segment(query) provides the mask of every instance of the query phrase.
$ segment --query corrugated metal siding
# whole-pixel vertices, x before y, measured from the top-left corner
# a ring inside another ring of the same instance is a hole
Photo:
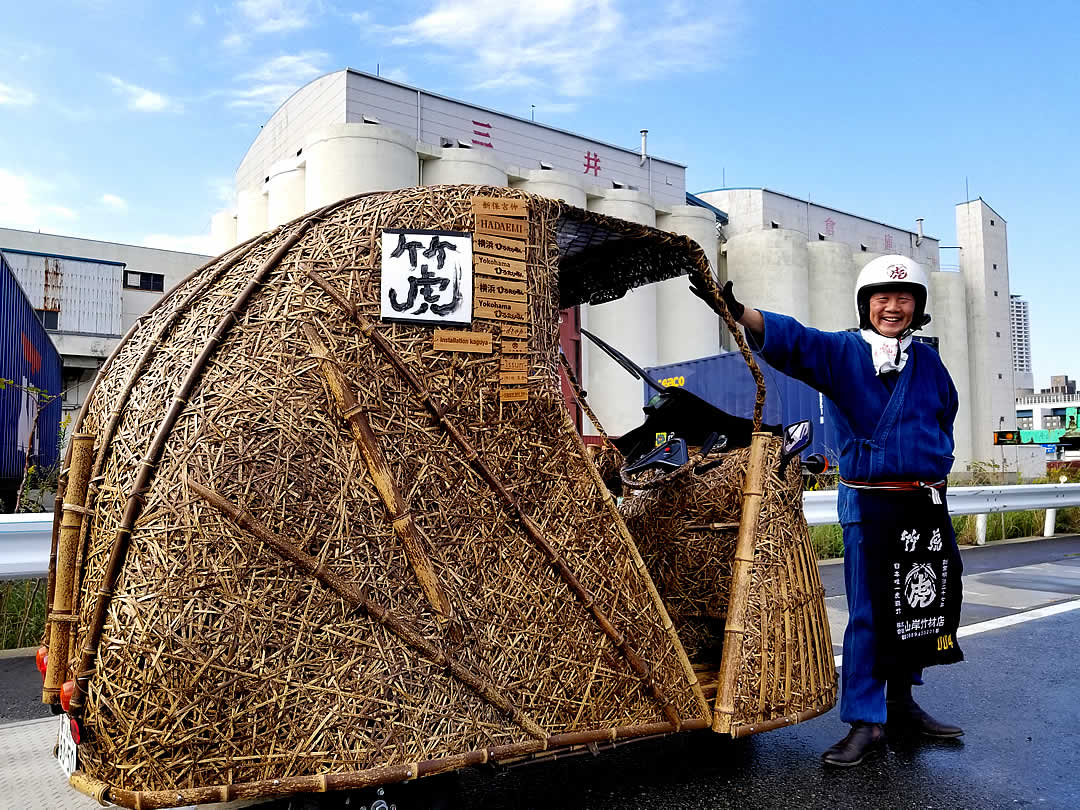
[[[58,331],[113,336],[122,334],[122,312],[121,289],[124,267],[118,263],[98,262],[70,257],[49,256],[9,250],[4,252],[7,261],[34,308],[43,309],[59,309]]]
[[[734,415],[751,418],[756,394],[753,378],[741,355],[735,351],[705,358],[648,369],[651,375],[665,385],[681,385],[716,406]],[[838,443],[832,426],[825,411],[825,398],[809,386],[776,370],[757,356],[757,362],[765,378],[767,393],[763,419],[768,424],[788,424],[805,419],[811,420],[814,430],[813,443],[803,454],[822,453],[834,464],[838,457]],[[654,394],[653,390],[645,385],[644,394],[645,403]]]
[[[17,281],[15,275],[4,257],[0,254],[0,378],[11,380],[20,385],[30,385],[55,395],[61,392],[61,359],[48,334],[39,321],[30,302]],[[0,393],[0,480],[15,481],[21,479],[25,459],[26,441],[33,415],[33,402],[21,388],[6,386]],[[61,416],[61,404],[59,397],[41,412],[33,445],[34,462],[48,466],[56,463],[58,456],[59,423]]]

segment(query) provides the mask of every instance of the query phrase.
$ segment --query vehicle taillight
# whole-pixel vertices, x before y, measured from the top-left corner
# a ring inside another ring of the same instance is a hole
[[[35,659],[37,668],[43,677],[45,676],[47,668],[48,656],[48,647],[44,646],[41,646],[37,649]]]
[[[81,731],[78,723],[75,717],[69,717],[69,725],[72,738],[76,745],[80,744],[81,740]]]
[[[68,680],[62,684],[60,692],[60,702],[63,709],[66,712],[70,711],[70,703],[73,693],[75,684],[73,680]]]

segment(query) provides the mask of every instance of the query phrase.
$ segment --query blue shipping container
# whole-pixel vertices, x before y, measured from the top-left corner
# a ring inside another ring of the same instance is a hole
[[[57,397],[41,411],[33,438],[30,442],[31,464],[50,466],[57,463],[61,410],[61,358],[6,261],[0,253],[0,379],[11,381],[16,385],[5,384],[0,393],[0,487],[14,488],[22,478],[31,428],[36,407],[35,397],[25,390],[27,386],[37,388]]]
[[[748,418],[752,417],[756,391],[753,378],[741,354],[730,352],[700,359],[650,368],[649,374],[663,385],[683,387],[730,414]],[[759,355],[755,357],[765,379],[767,393],[763,418],[766,424],[789,424],[808,418],[813,425],[813,442],[803,454],[820,453],[835,465],[838,457],[836,437],[825,410],[825,397],[807,385],[770,367]],[[646,384],[644,395],[646,403],[655,392]]]

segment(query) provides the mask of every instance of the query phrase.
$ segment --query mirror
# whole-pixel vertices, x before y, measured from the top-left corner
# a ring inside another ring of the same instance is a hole
[[[790,459],[798,455],[811,444],[813,436],[811,420],[802,420],[785,427],[783,447],[781,459],[781,470]]]

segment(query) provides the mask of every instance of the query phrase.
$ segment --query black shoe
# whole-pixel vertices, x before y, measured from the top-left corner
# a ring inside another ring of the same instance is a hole
[[[912,699],[907,700],[887,701],[888,721],[890,728],[895,728],[899,730],[914,731],[930,737],[941,738],[954,738],[964,735],[963,730],[959,727],[938,721],[927,713]]]
[[[860,764],[868,754],[883,749],[885,744],[885,732],[882,725],[869,723],[858,722],[853,724],[849,733],[841,740],[826,750],[822,755],[823,762],[827,765],[839,767],[852,767]]]

